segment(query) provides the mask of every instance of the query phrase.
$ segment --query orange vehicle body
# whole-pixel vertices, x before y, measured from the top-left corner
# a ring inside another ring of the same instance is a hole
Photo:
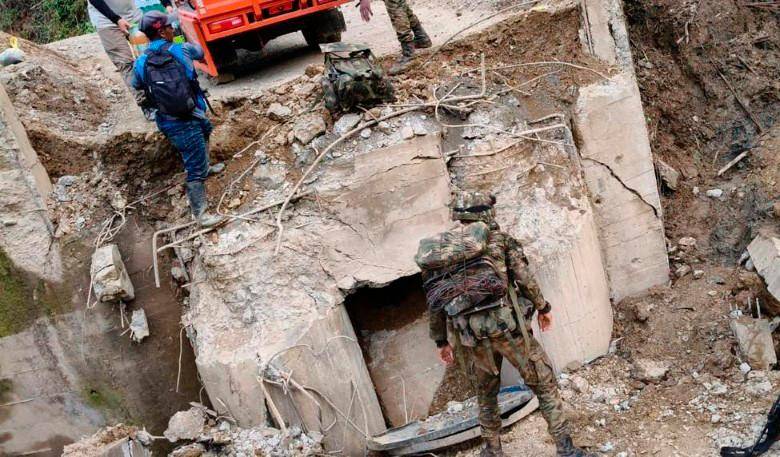
[[[243,42],[247,42],[245,35],[251,35],[251,42],[258,41],[252,45],[258,50],[264,45],[267,37],[273,37],[300,30],[308,15],[313,15],[337,8],[351,0],[190,0],[189,7],[180,8],[179,13],[181,29],[189,42],[200,44],[204,50],[205,57],[203,62],[196,62],[196,67],[213,77],[219,76],[219,53],[225,49],[224,44],[241,37]],[[222,48],[213,45],[222,42]],[[288,24],[297,24],[290,27],[284,27]]]

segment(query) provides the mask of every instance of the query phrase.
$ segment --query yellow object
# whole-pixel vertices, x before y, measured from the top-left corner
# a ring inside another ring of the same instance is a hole
[[[10,47],[14,48],[19,49],[17,37],[13,36],[11,36],[9,40],[10,46]]]

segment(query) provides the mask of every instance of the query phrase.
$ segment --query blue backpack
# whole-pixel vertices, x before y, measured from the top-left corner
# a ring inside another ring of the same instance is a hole
[[[196,97],[201,91],[197,80],[188,79],[186,68],[173,55],[169,50],[171,43],[167,43],[157,50],[146,49],[147,57],[144,70],[146,87],[145,91],[149,100],[161,113],[176,117],[185,118],[190,116],[196,107]]]

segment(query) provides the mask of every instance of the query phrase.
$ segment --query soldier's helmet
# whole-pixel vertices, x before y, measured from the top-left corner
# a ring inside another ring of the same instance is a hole
[[[494,222],[495,212],[494,206],[496,202],[496,197],[492,194],[484,192],[466,191],[458,191],[453,193],[450,204],[451,216],[452,220],[467,221],[465,222],[481,221],[486,223],[490,223]]]

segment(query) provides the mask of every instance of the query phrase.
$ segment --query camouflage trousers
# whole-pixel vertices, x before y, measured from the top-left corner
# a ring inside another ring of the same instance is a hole
[[[406,0],[384,0],[388,14],[398,39],[402,43],[409,43],[414,40],[413,29],[420,26],[420,22],[411,9]]]
[[[556,438],[569,433],[568,424],[563,412],[563,406],[552,366],[544,350],[535,338],[529,334],[529,348],[527,348],[521,335],[515,339],[516,346],[505,336],[487,339],[488,344],[483,340],[475,347],[464,348],[471,378],[477,392],[479,408],[479,422],[482,428],[483,439],[498,436],[501,429],[501,421],[497,398],[500,388],[500,374],[495,374],[494,368],[500,371],[503,358],[507,359],[520,373],[526,384],[537,396],[542,414],[548,425],[548,432]],[[518,349],[525,362],[522,365],[518,359]],[[489,359],[493,358],[493,365]]]

